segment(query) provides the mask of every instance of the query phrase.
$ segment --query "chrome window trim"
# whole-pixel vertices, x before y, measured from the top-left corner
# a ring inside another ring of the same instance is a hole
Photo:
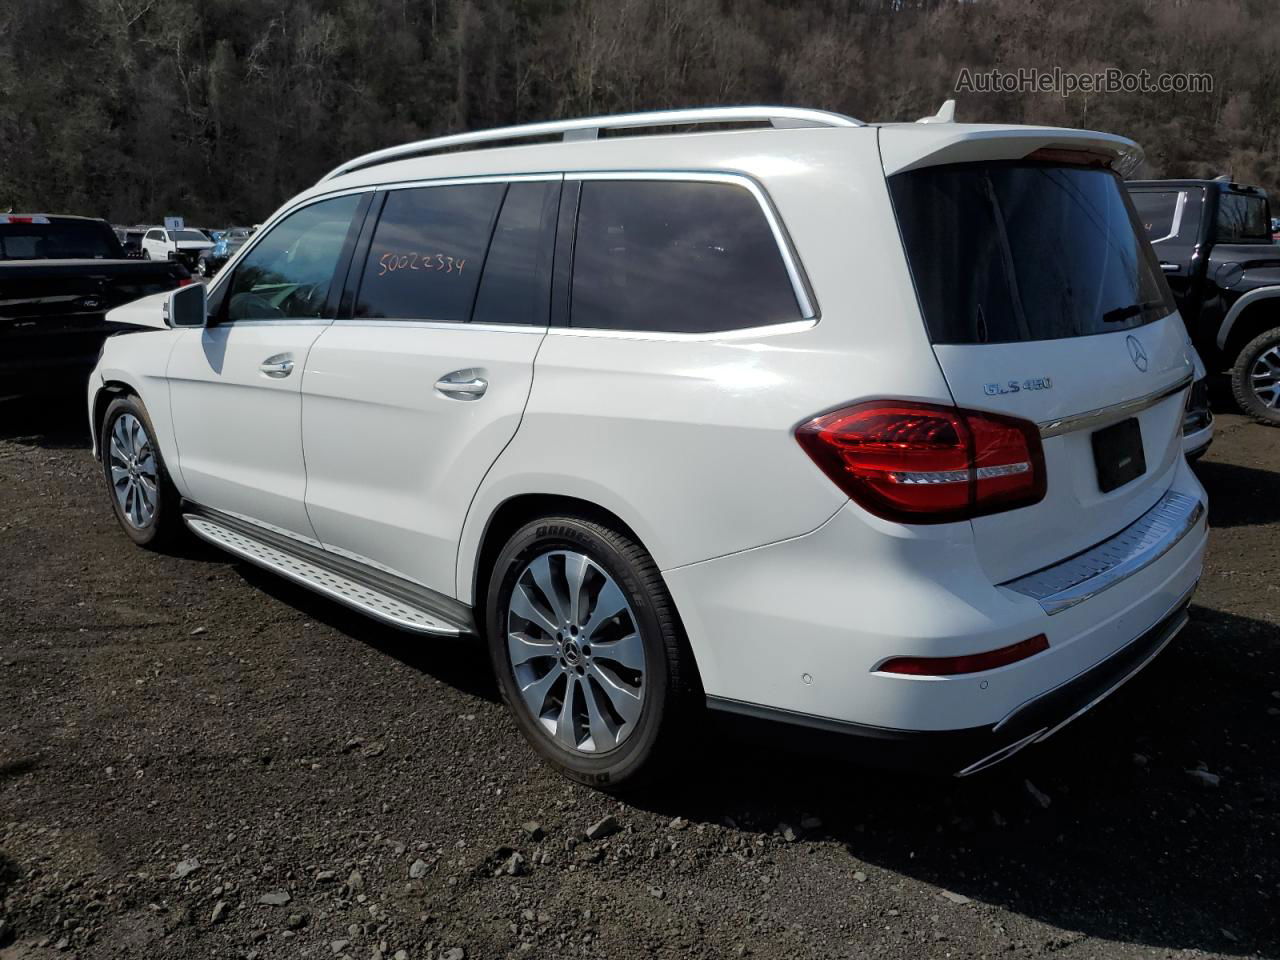
[[[1037,601],[1046,614],[1053,616],[1099,594],[1147,568],[1164,556],[1198,526],[1205,513],[1205,504],[1195,496],[1170,490],[1138,519],[1113,536],[1072,557],[1053,565],[1003,583],[1001,587]]]
[[[1175,210],[1170,232],[1165,236],[1151,241],[1152,244],[1159,243],[1173,238],[1177,236],[1179,232],[1184,211],[1187,202],[1188,194],[1187,190],[1179,190],[1175,204]],[[1160,192],[1158,191],[1146,191],[1149,192]]]
[[[811,295],[808,282],[786,231],[768,195],[755,179],[745,174],[723,171],[639,170],[610,170],[606,171],[575,171],[565,173],[565,181],[602,181],[606,180],[644,182],[648,181],[721,183],[739,186],[748,190],[756,200],[771,230],[789,278],[803,320],[817,321],[819,313]],[[721,331],[718,335],[734,331]]]
[[[549,328],[544,324],[525,324],[473,323],[464,321],[406,320],[387,318],[345,318],[332,321],[331,326],[350,327],[375,327],[379,326],[442,330],[478,330],[490,332],[506,332],[545,335]]]
[[[1047,439],[1097,425],[1110,420],[1117,419],[1143,411],[1188,388],[1193,383],[1194,371],[1186,374],[1173,384],[1132,399],[1104,407],[1069,416],[1037,423],[1042,439]]]
[[[684,333],[672,331],[643,331],[577,327],[552,326],[547,331],[549,335],[606,339],[697,342],[741,340],[753,340],[763,337],[796,333],[811,329],[817,325],[817,319],[806,319],[795,321],[722,331],[715,331],[699,333]]]

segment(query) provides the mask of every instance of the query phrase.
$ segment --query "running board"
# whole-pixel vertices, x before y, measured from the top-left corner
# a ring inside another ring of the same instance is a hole
[[[401,629],[420,634],[454,637],[473,634],[473,627],[460,616],[438,610],[429,610],[402,595],[405,591],[371,583],[372,575],[366,579],[337,557],[332,564],[316,550],[303,544],[286,544],[282,538],[221,516],[187,513],[183,519],[194,534],[217,547],[376,619]],[[457,603],[441,597],[440,607],[446,602]],[[345,570],[333,569],[340,564]]]

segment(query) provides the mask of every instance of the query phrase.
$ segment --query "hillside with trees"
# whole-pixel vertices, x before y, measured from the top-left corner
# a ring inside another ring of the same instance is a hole
[[[0,5],[0,207],[94,214],[129,223],[173,213],[207,224],[260,221],[288,197],[341,160],[372,149],[434,134],[575,115],[702,104],[783,103],[825,107],[869,120],[910,119],[933,112],[954,91],[960,70],[1039,68],[1211,73],[1213,92],[1190,94],[959,94],[959,119],[1079,125],[1126,134],[1144,144],[1150,176],[1231,175],[1275,189],[1280,183],[1280,8],[1271,0],[632,0],[10,0]]]

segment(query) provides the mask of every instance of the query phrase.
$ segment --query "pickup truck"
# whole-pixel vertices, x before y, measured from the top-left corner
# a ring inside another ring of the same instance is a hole
[[[106,336],[130,326],[105,320],[107,311],[136,299],[193,282],[187,268],[176,262],[127,259],[113,230],[105,221],[67,216],[0,214],[0,397],[58,391],[89,375]]]
[[[1212,180],[1130,181],[1127,186],[1165,274],[1196,350],[1210,370],[1230,370],[1232,394],[1242,411],[1267,424],[1280,426],[1280,247],[1273,243],[1268,195],[1262,190],[1223,178]]]

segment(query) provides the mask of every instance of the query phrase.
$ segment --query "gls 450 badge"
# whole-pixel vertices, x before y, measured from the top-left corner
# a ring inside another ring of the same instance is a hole
[[[1011,380],[1004,383],[989,383],[984,385],[984,393],[989,396],[994,396],[1028,391],[1047,390],[1052,388],[1052,383],[1049,377],[1033,378],[1021,380]]]

